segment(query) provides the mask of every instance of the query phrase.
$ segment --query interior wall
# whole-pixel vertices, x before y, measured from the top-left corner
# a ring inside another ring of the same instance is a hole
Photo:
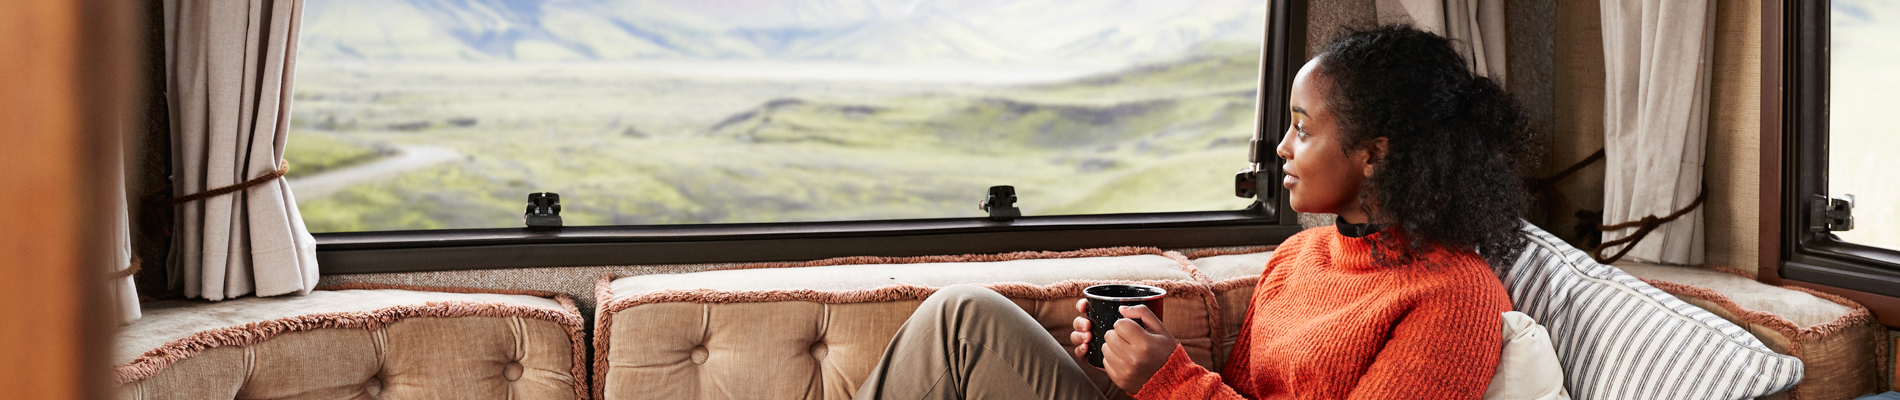
[[[1704,178],[1710,196],[1703,209],[1708,237],[1706,263],[1732,267],[1753,273],[1758,272],[1760,166],[1761,0],[1717,0],[1709,133],[1707,138]]]
[[[1554,39],[1554,64],[1562,66],[1554,71],[1554,122],[1546,147],[1545,161],[1538,176],[1550,176],[1583,160],[1603,147],[1605,72],[1599,2],[1595,0],[1565,0],[1557,3]],[[1599,161],[1585,167],[1566,179],[1555,183],[1555,191],[1544,195],[1547,200],[1543,228],[1581,248],[1586,248],[1586,234],[1579,234],[1579,226],[1597,224],[1596,220],[1584,221],[1577,216],[1579,210],[1599,211],[1603,209],[1605,164]]]
[[[1539,142],[1551,140],[1555,127],[1555,42],[1558,2],[1554,0],[1519,0],[1507,2],[1507,89],[1518,101],[1533,133],[1539,136]],[[1552,171],[1537,176],[1545,176],[1564,167],[1563,161],[1543,161],[1535,171]],[[1535,212],[1526,216],[1534,223],[1548,224],[1548,218]]]
[[[1376,13],[1375,0],[1342,0],[1338,1],[1316,0],[1308,0],[1306,44],[1308,57],[1317,54],[1322,46],[1343,26],[1355,26],[1376,23]],[[1326,223],[1331,222],[1330,217]]]

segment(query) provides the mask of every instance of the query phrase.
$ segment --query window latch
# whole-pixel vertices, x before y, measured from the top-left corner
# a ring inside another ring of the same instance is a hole
[[[979,204],[979,209],[988,213],[990,219],[996,221],[1010,221],[1022,216],[1021,210],[1013,205],[1017,199],[1013,186],[1001,185],[989,187],[986,199]]]
[[[1255,167],[1249,167],[1241,169],[1235,176],[1234,188],[1236,196],[1242,198],[1255,198],[1259,192],[1259,178],[1260,174]]]
[[[524,222],[529,230],[556,230],[562,228],[562,219],[559,214],[561,210],[559,194],[551,192],[538,192],[528,194],[526,209],[524,216]]]
[[[1854,205],[1854,195],[1848,194],[1839,197],[1832,197],[1820,194],[1816,194],[1811,197],[1808,230],[1812,232],[1848,231],[1853,228],[1852,210]]]

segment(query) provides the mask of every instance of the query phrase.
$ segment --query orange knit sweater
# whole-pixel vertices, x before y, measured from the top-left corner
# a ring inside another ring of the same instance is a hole
[[[1439,251],[1423,255],[1418,263],[1395,268],[1371,266],[1370,240],[1383,232],[1362,238],[1343,237],[1334,226],[1306,230],[1285,241],[1271,257],[1251,299],[1250,311],[1223,372],[1217,375],[1193,363],[1179,347],[1135,397],[1142,399],[1343,399],[1480,399],[1495,370],[1501,351],[1501,314],[1512,309],[1503,287],[1483,259],[1473,252]]]

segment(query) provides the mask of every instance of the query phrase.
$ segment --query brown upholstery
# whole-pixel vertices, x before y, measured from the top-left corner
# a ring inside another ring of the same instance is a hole
[[[1170,290],[1163,319],[1197,363],[1213,368],[1213,337],[1220,335],[1220,315],[1213,312],[1215,299],[1183,256],[1151,249],[1104,249],[1081,252],[1025,254],[1016,257],[1102,257],[1024,259],[990,262],[945,262],[953,259],[931,258],[932,264],[904,264],[906,259],[860,258],[867,264],[733,270],[663,275],[643,275],[601,282],[602,302],[596,325],[596,372],[602,399],[765,399],[848,399],[866,377],[898,327],[935,288],[962,283],[982,284],[1012,299],[1066,345],[1081,288],[1100,282],[1142,282]],[[1098,386],[1108,387],[1106,378],[1091,368]]]
[[[318,290],[307,296],[238,299],[218,302],[168,301],[145,304],[143,318],[121,330],[114,357],[120,398],[133,399],[565,399],[586,398],[584,366],[580,359],[582,318],[566,295],[526,292],[515,294],[441,292],[374,288],[366,290]]]
[[[1760,283],[1743,272],[1725,268],[1672,266],[1623,262],[1617,267],[1686,302],[1705,309],[1746,329],[1774,351],[1800,358],[1804,368],[1803,380],[1792,388],[1775,396],[1802,400],[1852,399],[1865,394],[1879,391],[1880,348],[1886,331],[1872,316],[1865,307],[1844,298],[1794,287],[1779,287]]]

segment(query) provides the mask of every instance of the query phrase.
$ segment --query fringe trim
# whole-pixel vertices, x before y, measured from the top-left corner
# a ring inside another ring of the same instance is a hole
[[[522,295],[546,298],[555,298],[565,295],[558,292],[522,289],[497,289],[458,287],[427,286],[396,284],[368,283],[345,283],[341,284],[318,286],[315,290],[333,291],[348,290],[401,290],[467,294],[491,294]]]
[[[597,299],[594,372],[594,394],[604,399],[612,318],[618,312],[638,305],[678,302],[713,304],[802,301],[832,304],[923,300],[941,288],[902,284],[874,288],[832,291],[807,289],[769,290],[674,289],[642,293],[625,298],[613,299],[610,284],[613,276],[607,275],[597,283],[597,295],[601,300]],[[1206,285],[1198,282],[1171,280],[1068,280],[1044,286],[1017,282],[1009,282],[980,285],[1006,297],[1045,300],[1082,296],[1082,289],[1096,284],[1125,283],[1152,285],[1168,290],[1171,297],[1195,296],[1200,298],[1207,313],[1208,328],[1216,346],[1224,333],[1216,298]]]
[[[1191,251],[1186,253],[1187,258],[1194,259],[1228,255],[1252,254],[1277,250],[1277,245],[1262,246],[1233,249],[1206,249]]]
[[[595,290],[595,323],[593,371],[591,390],[594,394],[595,398],[604,399],[605,375],[608,368],[608,344],[607,337],[611,329],[611,318],[607,317],[613,313],[609,311],[610,301],[614,300],[611,287],[611,283],[614,278],[614,274],[603,274],[597,282]]]
[[[322,329],[344,329],[355,328],[374,330],[410,318],[433,317],[521,317],[557,323],[566,328],[574,354],[573,365],[570,372],[574,374],[576,396],[582,400],[590,400],[584,367],[585,343],[582,328],[583,320],[572,298],[557,293],[554,297],[564,309],[559,310],[542,307],[489,302],[461,301],[435,301],[422,304],[399,305],[375,310],[311,314],[257,322],[236,326],[201,331],[145,352],[139,357],[114,369],[115,383],[122,385],[150,378],[176,362],[193,356],[207,349],[228,346],[248,346],[257,344],[283,334]],[[381,288],[395,288],[405,285],[377,285]],[[493,293],[479,291],[460,293]],[[337,285],[324,288],[347,286]]]
[[[1195,282],[1199,282],[1203,285],[1210,285],[1214,284],[1214,278],[1208,278],[1206,274],[1201,273],[1201,268],[1194,268],[1194,261],[1188,260],[1188,257],[1172,251],[1166,251],[1161,253],[1162,256],[1172,260],[1181,267],[1181,272],[1186,272]]]
[[[1708,288],[1656,280],[1644,279],[1650,285],[1674,295],[1684,295],[1712,302],[1747,323],[1767,327],[1795,342],[1808,342],[1828,338],[1851,327],[1876,324],[1877,323],[1870,311],[1864,306],[1842,297],[1797,287],[1783,286],[1778,287],[1810,294],[1850,308],[1848,314],[1825,323],[1803,328],[1782,316],[1768,312],[1750,309],[1740,305],[1727,296]],[[1791,343],[1791,352],[1797,345]]]
[[[904,264],[970,262],[990,262],[1033,259],[1085,258],[1086,257],[1110,257],[1148,254],[1166,256],[1165,252],[1153,247],[1124,246],[1118,247],[1087,249],[1061,252],[1041,251],[1031,251],[991,254],[942,255],[903,257],[860,256],[842,257],[802,262],[771,262],[742,264],[712,269],[710,270],[732,270],[850,265],[875,264]]]
[[[1868,308],[1863,305],[1841,296],[1800,287],[1787,285],[1777,287],[1798,291],[1812,295],[1846,307],[1850,309],[1848,314],[1829,322],[1805,328],[1800,330],[1803,334],[1810,335],[1807,340],[1818,340],[1829,337],[1851,327],[1861,325],[1878,325],[1878,321]],[[1710,264],[1704,264],[1696,267],[1715,271],[1728,273],[1748,278],[1752,280],[1758,279],[1756,274],[1730,267]]]

